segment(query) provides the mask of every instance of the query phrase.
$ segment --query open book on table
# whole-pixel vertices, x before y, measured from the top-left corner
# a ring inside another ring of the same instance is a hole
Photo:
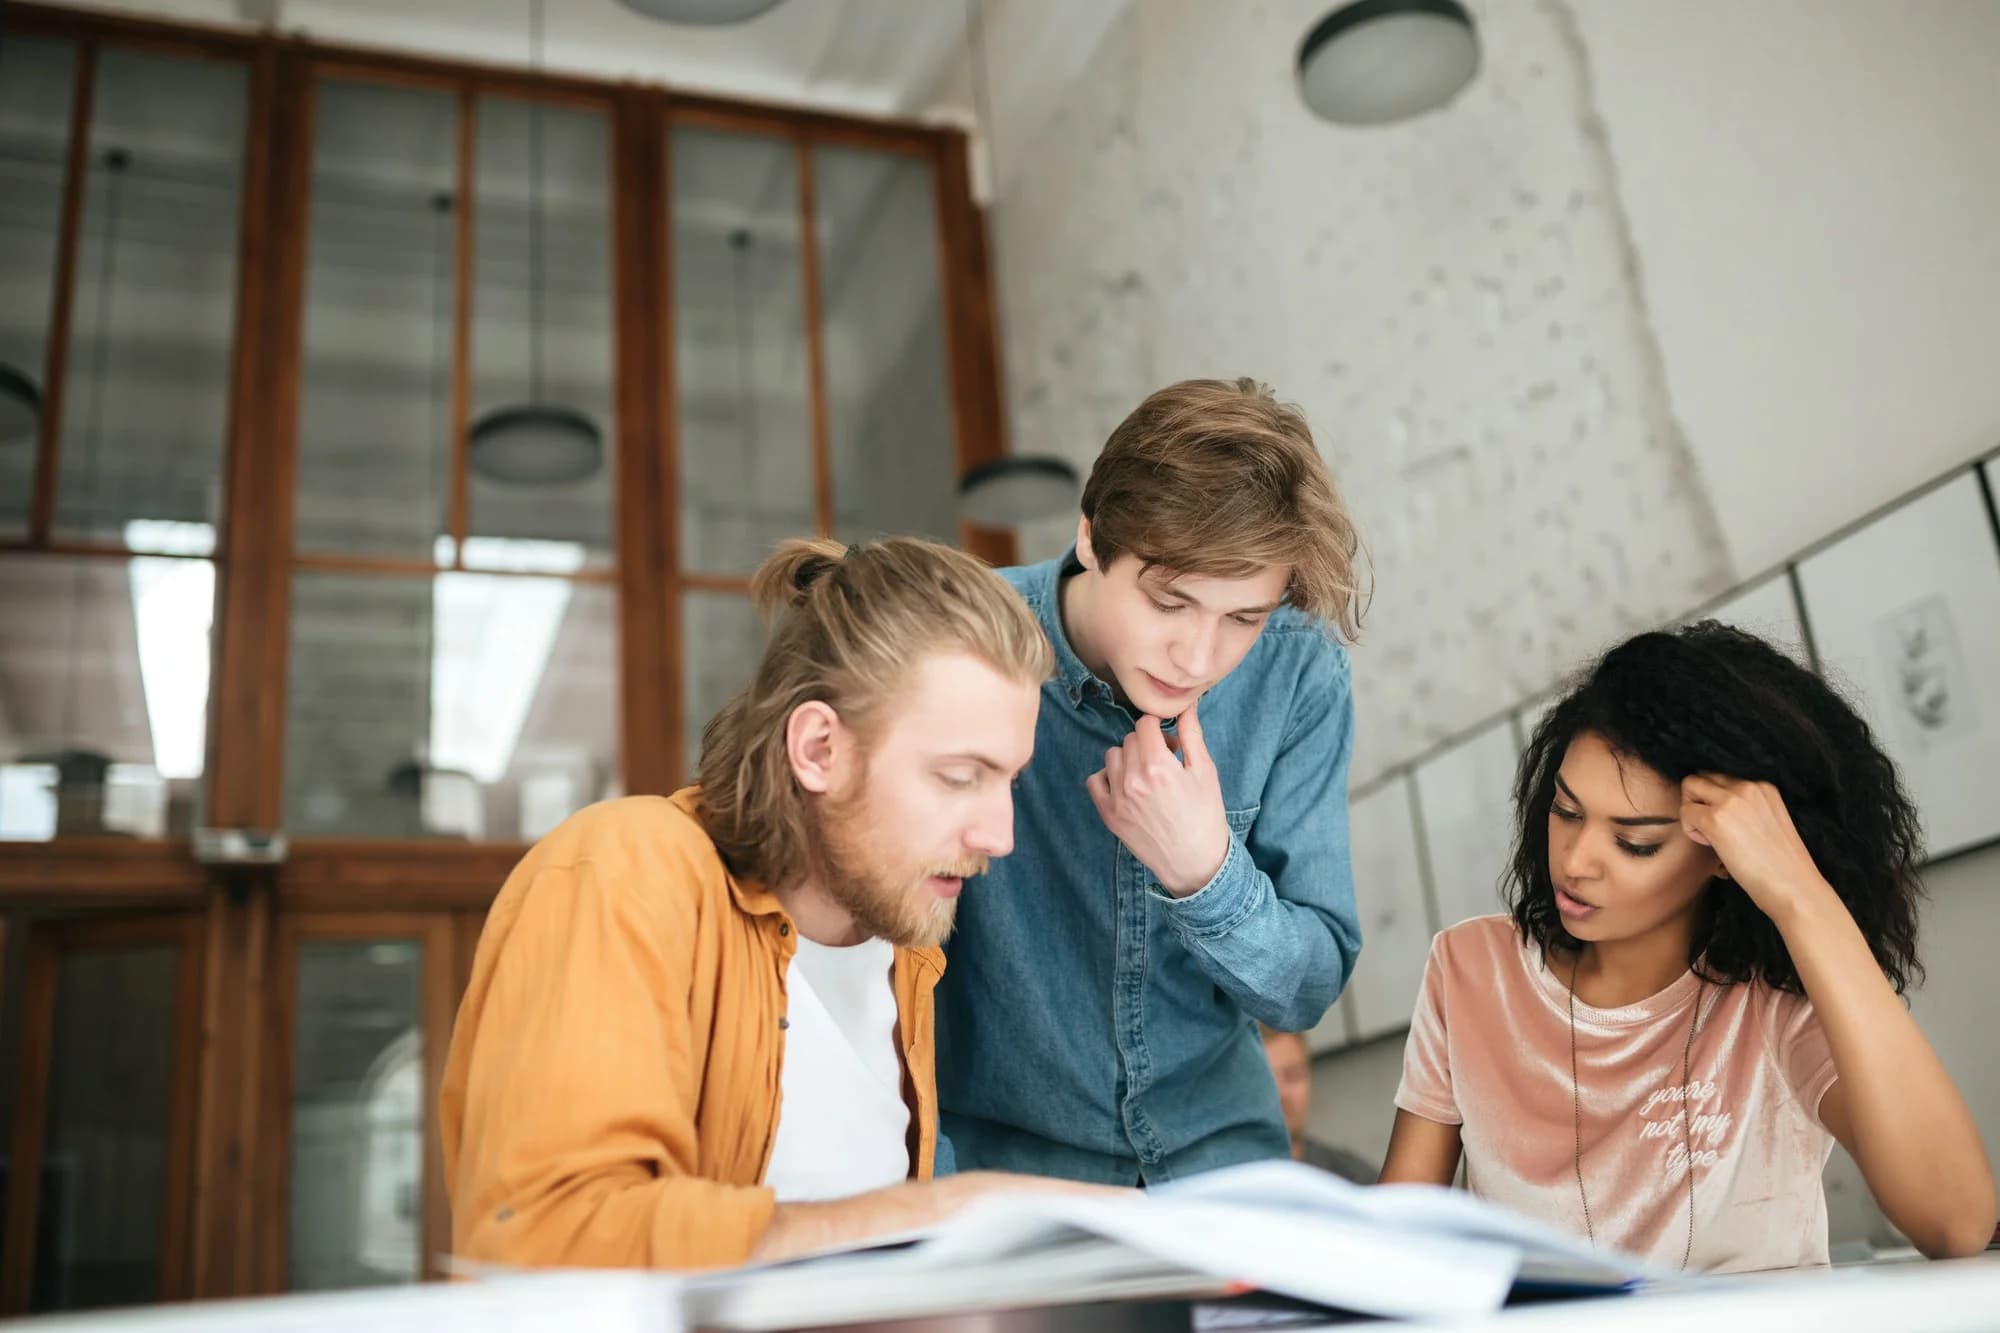
[[[1635,1258],[1593,1248],[1579,1239],[1459,1192],[1434,1186],[1358,1186],[1299,1163],[1276,1161],[1241,1165],[1121,1197],[1030,1193],[990,1196],[938,1227],[866,1247],[687,1278],[688,1324],[696,1327],[751,1330],[1137,1297],[1204,1296],[1258,1289],[1351,1312],[1401,1318],[1471,1314],[1497,1309],[1515,1288],[1610,1293],[1656,1275]]]

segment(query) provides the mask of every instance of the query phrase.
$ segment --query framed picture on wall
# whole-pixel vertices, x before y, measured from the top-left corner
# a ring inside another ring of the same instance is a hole
[[[1781,571],[1740,590],[1722,602],[1688,617],[1689,622],[1711,619],[1762,637],[1803,665],[1812,666],[1805,623],[1789,574]]]
[[[1350,804],[1350,840],[1355,894],[1363,940],[1361,956],[1347,992],[1352,1011],[1355,1040],[1363,1041],[1407,1026],[1421,984],[1432,934],[1408,775],[1400,775]]]
[[[1415,772],[1422,835],[1438,917],[1435,924],[1439,930],[1469,918],[1504,911],[1498,884],[1511,851],[1514,826],[1511,792],[1518,754],[1513,726],[1503,718],[1422,763]]]
[[[1801,562],[1798,576],[1823,671],[1858,704],[1899,768],[1921,815],[1928,854],[1939,857],[2000,837],[2000,803],[1992,794],[2000,772],[2000,551],[1977,475],[1971,469]]]

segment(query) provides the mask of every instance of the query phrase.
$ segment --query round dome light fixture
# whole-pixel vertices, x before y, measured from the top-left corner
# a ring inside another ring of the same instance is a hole
[[[958,484],[960,518],[978,526],[1010,528],[1032,521],[1069,515],[1075,511],[1079,500],[1079,477],[1076,468],[1065,459],[1043,455],[1013,455],[981,464],[965,472]]]
[[[781,0],[621,0],[626,7],[645,16],[665,22],[704,26],[720,26],[741,23],[755,18],[775,7]]]
[[[595,422],[579,411],[558,404],[532,403],[492,411],[475,422],[470,431],[470,467],[487,480],[520,485],[553,485],[579,482],[593,476],[602,464],[604,450],[601,432]]]
[[[37,437],[41,418],[42,396],[36,383],[23,370],[0,360],[0,447],[33,442]]]
[[[492,481],[525,485],[545,485],[575,483],[596,474],[602,463],[605,445],[597,422],[577,409],[543,397],[544,276],[543,213],[543,110],[540,100],[531,105],[529,128],[529,198],[526,265],[528,282],[529,393],[526,400],[486,412],[469,429],[470,470]],[[530,14],[530,64],[539,73],[542,63],[544,0],[532,0]]]
[[[1481,58],[1474,17],[1458,0],[1353,0],[1324,17],[1308,32],[1298,52],[1298,75],[1301,97],[1314,113],[1334,123],[1362,126],[1395,123],[1445,106],[1473,80]]]

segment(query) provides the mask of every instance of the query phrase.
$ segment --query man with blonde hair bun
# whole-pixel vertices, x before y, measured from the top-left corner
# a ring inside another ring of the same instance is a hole
[[[752,593],[772,632],[753,680],[706,727],[697,785],[667,797],[634,797],[587,808],[543,839],[514,871],[491,908],[453,1035],[439,1105],[457,1254],[517,1265],[705,1267],[784,1257],[831,1243],[932,1222],[983,1192],[1049,1183],[989,1173],[932,1180],[936,1149],[932,998],[961,887],[1013,847],[1012,782],[1031,755],[1040,684],[1054,668],[1050,648],[1033,618],[998,576],[965,553],[904,537],[849,549],[827,541],[789,541],[756,573]]]

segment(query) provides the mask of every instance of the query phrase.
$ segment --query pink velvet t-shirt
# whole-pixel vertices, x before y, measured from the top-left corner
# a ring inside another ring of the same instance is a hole
[[[1690,1271],[1751,1271],[1827,1263],[1827,1213],[1821,1174],[1834,1142],[1816,1113],[1836,1075],[1827,1042],[1809,1000],[1759,984],[1703,985],[1691,971],[1643,1002],[1614,1009],[1575,1006],[1577,1100],[1573,1103],[1566,959],[1553,971],[1504,915],[1467,920],[1435,937],[1409,1037],[1396,1105],[1418,1117],[1461,1127],[1468,1186],[1480,1196],[1582,1235],[1586,1230],[1575,1161],[1580,1136],[1583,1185],[1596,1240],[1677,1270],[1688,1248],[1688,1138],[1692,1140],[1694,1211]],[[1698,988],[1702,998],[1684,1090],[1681,1071]]]

